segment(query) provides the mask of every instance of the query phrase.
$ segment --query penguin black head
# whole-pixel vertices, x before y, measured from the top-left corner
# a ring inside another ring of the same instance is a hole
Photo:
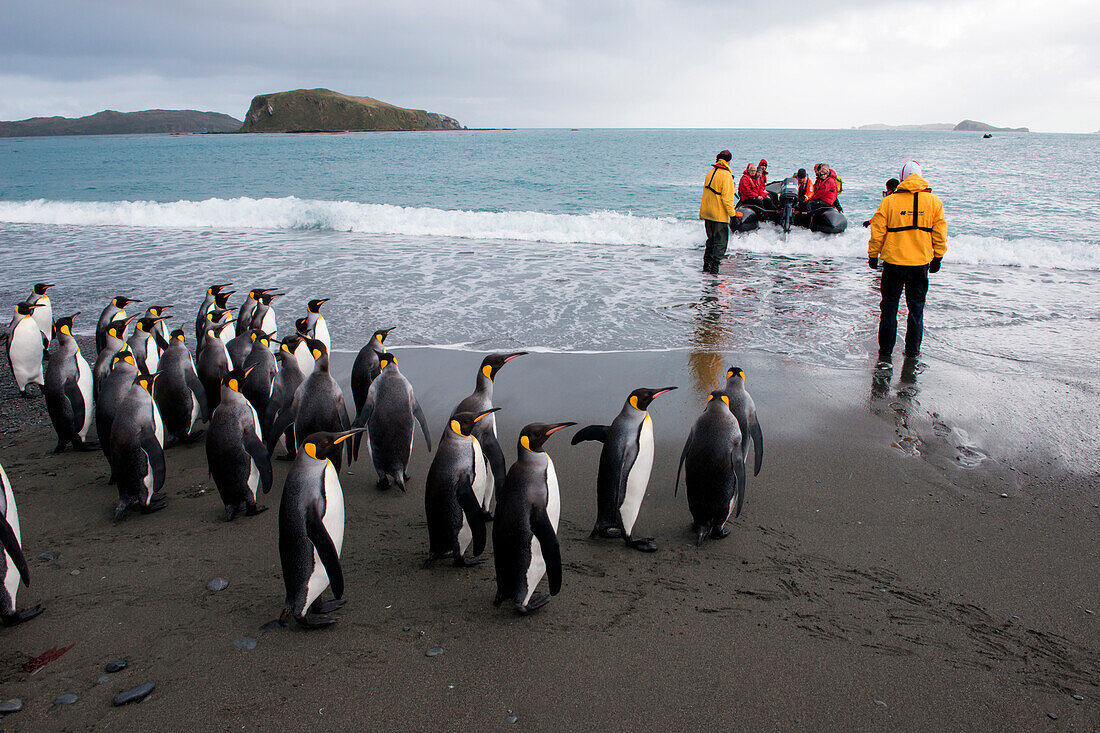
[[[26,302],[20,302],[15,307],[15,313],[24,317],[32,315],[34,308],[42,307],[37,304]]]
[[[216,296],[220,294],[224,288],[225,288],[233,284],[231,283],[227,283],[223,284],[217,284],[213,285],[208,288],[207,293],[212,296]]]
[[[274,289],[253,288],[249,293],[249,297],[258,302],[264,294],[272,291]]]
[[[32,292],[36,296],[41,296],[46,294],[46,292],[49,288],[54,286],[54,284],[38,283],[33,286]]]
[[[390,327],[392,328],[382,329],[375,332],[372,337],[375,340],[380,344],[384,343],[385,340],[388,336],[396,327]]]
[[[286,294],[283,293],[276,293],[278,292],[267,291],[262,294],[257,300],[265,305],[269,305],[275,299]]]
[[[151,374],[138,374],[134,380],[134,384],[140,386],[151,395],[152,393],[154,384],[160,375],[159,371]]]
[[[170,334],[170,340],[177,340],[182,343],[185,343],[185,335],[183,329],[174,329]]]
[[[240,369],[235,369],[228,372],[221,380],[221,385],[230,389],[236,392],[241,392],[243,383],[254,367],[251,367],[246,370]]]
[[[730,401],[729,397],[723,390],[716,390],[709,393],[707,404],[709,409],[710,404],[716,400],[724,404],[728,410]]]
[[[321,461],[327,460],[337,450],[337,446],[345,440],[359,433],[364,432],[367,428],[359,428],[339,433],[321,432],[313,433],[306,439],[302,446],[302,451],[311,458]]]
[[[493,408],[479,413],[465,412],[455,414],[451,416],[449,423],[449,428],[456,433],[464,437],[470,437],[475,424],[487,415],[499,410],[501,408]]]
[[[217,324],[231,314],[230,310],[223,308],[213,308],[207,313],[206,317],[209,322],[213,324]]]
[[[306,338],[305,341],[310,350],[311,354],[315,360],[319,360],[323,357],[327,358],[328,354],[328,350],[322,341],[310,338]]]
[[[220,292],[214,295],[214,301],[212,310],[215,309],[225,309],[229,299],[236,291],[228,291]]]
[[[164,311],[173,307],[172,305],[154,305],[147,308],[145,315],[147,317],[157,318],[162,315]]]
[[[141,302],[140,300],[132,299],[125,296],[115,296],[111,302],[116,308],[125,308],[128,304]]]
[[[639,388],[630,393],[628,400],[629,404],[635,408],[642,411],[646,411],[654,399],[664,393],[677,389],[675,386],[660,388]]]
[[[115,338],[122,340],[125,331],[128,326],[136,317],[136,315],[123,319],[117,319],[110,322],[107,329],[107,333]]]
[[[728,380],[736,376],[740,378],[744,383],[745,379],[745,374],[743,370],[739,367],[735,366],[731,366],[726,373],[726,379]]]
[[[254,343],[262,338],[267,339],[268,338],[267,334],[260,329],[249,329],[248,334],[250,342]]]
[[[136,328],[141,331],[147,333],[151,332],[156,324],[172,317],[170,316],[166,316],[150,317],[146,316],[137,321]]]
[[[322,305],[330,299],[318,299],[310,300],[307,304],[307,311],[311,313],[315,314],[319,313],[319,310]]]
[[[521,431],[518,443],[520,448],[533,452],[542,452],[542,446],[551,435],[567,427],[578,424],[574,422],[565,422],[561,423],[551,424],[534,423],[526,425]]]
[[[293,354],[303,339],[299,334],[292,334],[284,338],[281,343],[281,349],[289,354]]]
[[[397,360],[395,356],[388,352],[384,352],[379,355],[379,370],[385,370],[389,365],[397,366]]]
[[[60,318],[55,321],[55,328],[57,332],[62,333],[68,336],[72,337],[72,325],[73,321],[80,313],[79,311],[71,315]]]
[[[125,362],[136,367],[136,362],[132,353],[128,348],[124,348],[115,354],[112,358],[110,368],[114,369],[119,362]]]
[[[296,333],[304,337],[308,337],[308,320],[306,317],[302,317],[295,320]]]
[[[487,355],[483,360],[481,366],[481,373],[492,381],[493,381],[497,372],[507,363],[513,359],[527,354],[529,352],[516,352],[514,353],[495,353]]]
[[[263,347],[270,348],[271,342],[271,337],[265,332],[256,328],[251,337],[252,343],[260,343]]]

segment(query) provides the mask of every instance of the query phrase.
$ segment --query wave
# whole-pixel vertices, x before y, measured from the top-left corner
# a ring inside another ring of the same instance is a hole
[[[599,211],[586,214],[557,214],[525,211],[503,212],[471,211],[293,198],[243,198],[164,202],[142,201],[80,202],[38,200],[21,202],[0,202],[0,222],[76,226],[116,226],[181,229],[196,228],[285,230],[326,230],[381,235],[431,236],[454,238],[523,241],[563,244],[632,245],[659,247],[692,248],[703,244],[702,226],[698,221],[666,217],[648,217],[613,211]],[[1031,238],[1010,239],[972,234],[949,236],[947,260],[966,264],[1053,268],[1073,270],[1100,270],[1100,247],[1092,243]],[[838,258],[864,257],[868,233],[857,225],[837,237],[796,230],[786,237],[774,226],[731,238],[730,249],[762,254]]]

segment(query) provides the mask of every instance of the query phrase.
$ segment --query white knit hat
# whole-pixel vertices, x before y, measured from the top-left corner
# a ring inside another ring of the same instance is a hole
[[[920,164],[914,160],[910,160],[902,166],[900,177],[901,181],[904,181],[910,175],[914,175],[922,176],[922,170]]]

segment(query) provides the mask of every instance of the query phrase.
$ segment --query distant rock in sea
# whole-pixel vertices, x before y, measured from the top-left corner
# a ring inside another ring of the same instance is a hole
[[[304,132],[458,130],[465,129],[456,119],[437,113],[402,108],[368,97],[354,97],[323,89],[313,89],[282,92],[255,96],[240,128],[240,132]]]
[[[190,110],[149,110],[125,113],[112,110],[105,110],[98,113],[80,118],[50,117],[40,117],[17,121],[0,121],[0,137],[75,135],[234,132],[240,128],[241,122],[231,116],[219,113]]]
[[[993,126],[986,123],[979,122],[972,120],[964,120],[954,127],[954,131],[981,132],[1030,132],[1027,127],[1014,128]]]

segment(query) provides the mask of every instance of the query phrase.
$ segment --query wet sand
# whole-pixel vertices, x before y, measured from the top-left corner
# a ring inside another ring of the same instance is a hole
[[[563,591],[530,618],[490,605],[495,591],[492,561],[471,569],[420,568],[427,548],[422,485],[431,458],[417,439],[408,494],[377,491],[368,459],[343,474],[348,520],[342,557],[348,602],[331,629],[259,629],[281,612],[283,590],[277,552],[277,506],[288,464],[277,461],[268,512],[226,524],[201,443],[168,449],[167,509],[112,522],[115,500],[101,453],[51,455],[55,440],[41,399],[25,402],[15,397],[10,371],[3,378],[0,456],[16,492],[33,586],[19,589],[19,607],[44,602],[47,611],[26,625],[0,630],[0,700],[21,697],[25,709],[0,720],[2,730],[165,729],[197,724],[202,729],[449,729],[468,726],[532,729],[757,729],[1094,730],[1100,727],[1100,617],[1100,580],[1100,492],[1095,471],[1075,472],[1064,447],[1020,436],[1020,422],[1002,420],[1004,401],[975,389],[973,376],[934,362],[907,385],[896,374],[875,384],[872,369],[840,371],[802,365],[757,353],[728,356],[676,352],[529,356],[510,363],[496,379],[501,442],[510,461],[519,427],[533,421],[610,422],[633,387],[679,385],[652,405],[658,454],[636,532],[656,536],[659,552],[645,556],[611,540],[590,540],[599,445],[569,446],[570,429],[547,443],[562,485]],[[690,425],[732,358],[744,370],[761,415],[766,445],[763,472],[749,481],[745,507],[729,538],[694,547],[683,489],[673,497],[677,461]],[[435,440],[451,407],[471,390],[481,354],[401,346],[390,345],[423,404]],[[148,680],[156,681],[154,693],[141,704],[111,708],[113,695]],[[20,667],[51,647],[72,649],[32,675]],[[98,685],[105,664],[120,656],[129,667]],[[335,358],[334,370],[346,385],[352,355]],[[80,696],[76,704],[55,709],[52,701],[66,691]],[[219,575],[230,583],[216,594],[205,585]],[[233,646],[239,636],[256,639],[252,651]]]

